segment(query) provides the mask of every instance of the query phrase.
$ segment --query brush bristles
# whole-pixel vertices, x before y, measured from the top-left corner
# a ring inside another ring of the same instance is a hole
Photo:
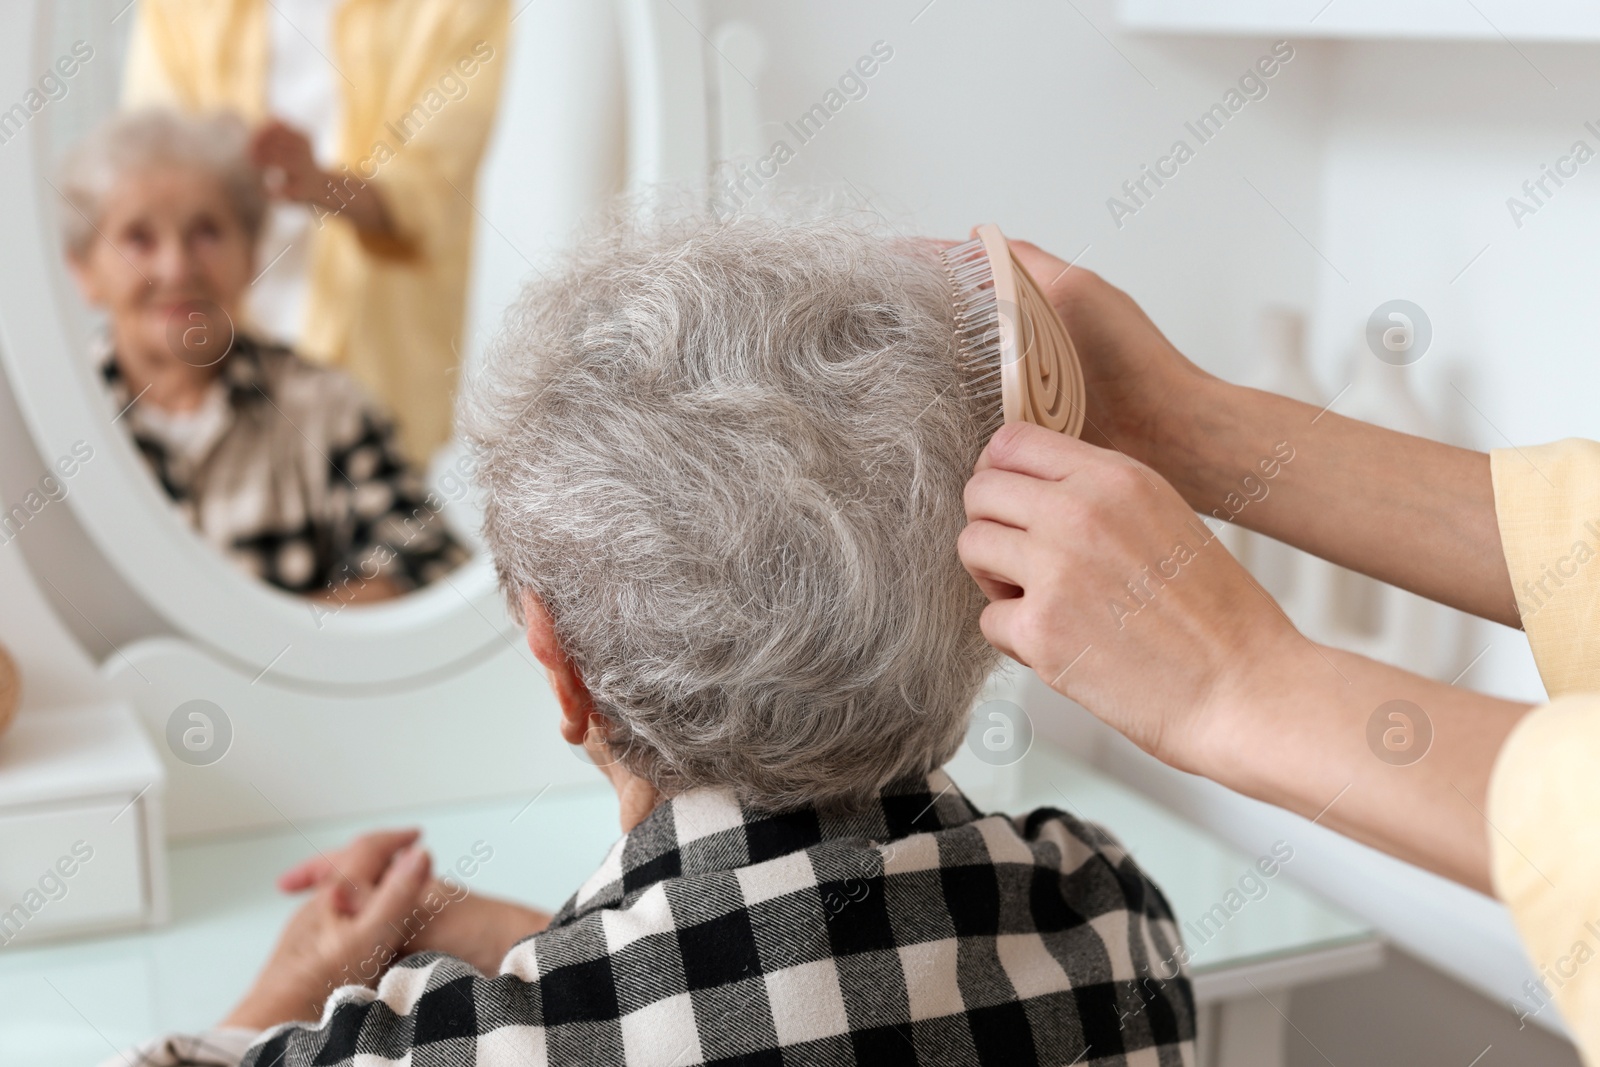
[[[957,360],[965,376],[965,388],[971,410],[983,420],[983,435],[986,439],[1002,426],[1000,330],[998,307],[993,284],[993,272],[983,241],[975,239],[942,251],[941,255],[952,286]]]

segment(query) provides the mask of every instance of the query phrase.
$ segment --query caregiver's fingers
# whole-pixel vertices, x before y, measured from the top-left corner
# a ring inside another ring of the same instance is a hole
[[[974,467],[975,471],[997,468],[1048,480],[1061,481],[1104,457],[1107,451],[1071,436],[1028,423],[1008,423],[995,433],[984,449]]]
[[[996,437],[998,463],[975,473],[977,503],[1024,522],[1026,529],[984,517],[968,524],[958,543],[959,558],[993,600],[979,618],[984,636],[1001,651],[1033,669],[1049,687],[1078,702],[1159,758],[1180,757],[1215,719],[1207,711],[1249,685],[1252,662],[1278,661],[1302,639],[1173,488],[1155,472],[1116,453],[1031,427],[1007,428],[1006,440]],[[1017,477],[1032,487],[1032,504],[1018,504]],[[994,595],[1000,582],[1019,588],[1022,594]]]
[[[1073,648],[1050,638],[1035,607],[1022,597],[991,602],[980,615],[980,628],[986,640],[997,649],[1012,659],[1033,670],[1052,688],[1059,686],[1093,647],[1091,642],[1085,642]]]
[[[1006,599],[1017,595],[1027,585],[1028,560],[1033,550],[1033,544],[1026,533],[1016,528],[987,520],[970,522],[958,537],[957,550],[962,563],[990,600]]]
[[[1028,667],[1016,647],[1015,632],[1025,610],[1021,598],[993,600],[980,615],[980,628],[986,640],[995,648],[1012,659]]]
[[[1000,576],[989,573],[979,568],[968,567],[968,572],[988,600],[995,601],[1011,599],[1021,596],[1023,592],[1022,588]]]
[[[968,567],[968,571],[987,599],[992,602],[1017,598],[1023,595],[1023,588],[1001,577],[982,570]]]
[[[1048,483],[1029,476],[994,468],[978,470],[970,479],[964,489],[964,508],[969,521],[987,520],[1023,530],[1030,528],[1045,506],[1044,496],[1055,483]]]

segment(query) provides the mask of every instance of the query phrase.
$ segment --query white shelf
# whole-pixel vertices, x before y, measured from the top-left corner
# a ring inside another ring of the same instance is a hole
[[[1119,22],[1131,31],[1189,34],[1286,37],[1292,41],[1304,38],[1386,38],[1589,42],[1600,41],[1600,7],[1577,0],[1542,0],[1533,4],[1515,0],[1311,0],[1117,0]]]

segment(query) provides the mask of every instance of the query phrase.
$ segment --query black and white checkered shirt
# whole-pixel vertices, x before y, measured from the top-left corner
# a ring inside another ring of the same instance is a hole
[[[549,1064],[620,1065],[783,1064],[1181,1065],[1193,1063],[1194,1008],[1190,983],[1175,967],[1180,939],[1165,899],[1105,831],[1045,808],[1024,817],[982,816],[941,771],[885,790],[866,811],[757,813],[716,792],[696,789],[662,804],[619,843],[545,931],[517,944],[491,979],[453,957],[424,952],[396,963],[375,990],[351,987],[334,994],[318,1027],[297,1024],[275,1030],[246,1055],[248,1067],[307,1067],[326,1064],[527,1067]]]

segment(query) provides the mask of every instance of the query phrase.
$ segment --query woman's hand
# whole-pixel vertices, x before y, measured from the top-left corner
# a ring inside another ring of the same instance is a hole
[[[1259,685],[1258,672],[1290,661],[1308,644],[1169,484],[1136,460],[1032,425],[1008,425],[995,435],[981,457],[964,496],[969,523],[958,542],[961,560],[991,600],[980,621],[989,642],[1036,671],[1047,684],[1089,708],[1157,757],[1186,769],[1202,759],[1209,743],[1208,728],[1242,688]]]
[[[409,845],[398,852],[369,892],[357,894],[343,877],[329,878],[291,919],[251,990],[221,1025],[259,1030],[284,1022],[319,1019],[322,1004],[335,987],[376,977],[379,969],[397,956],[404,938],[402,921],[413,912],[432,875],[428,853]]]
[[[995,434],[966,490],[969,525],[960,538],[959,556],[991,600],[980,621],[990,641],[1161,760],[1301,815],[1480,890],[1488,891],[1487,782],[1499,747],[1527,707],[1448,686],[1351,653],[1314,644],[1297,631],[1166,482],[1134,460],[1033,426],[1011,425]],[[1371,723],[1397,700],[1431,723],[1432,743],[1419,761],[1395,764],[1370,746]]]
[[[255,130],[251,136],[249,148],[252,161],[266,172],[269,192],[280,199],[301,203],[326,203],[330,178],[317,164],[311,142],[303,132],[280,120],[271,119]]]
[[[1087,395],[1084,441],[1118,449],[1158,469],[1164,468],[1162,444],[1174,429],[1175,421],[1188,419],[1187,408],[1198,388],[1217,379],[1201,370],[1173,346],[1131,297],[1088,269],[1070,264],[1026,241],[1009,240],[1013,253],[1038,283],[1064,323],[1082,363]]]
[[[450,878],[435,878],[419,893],[416,906],[405,918],[396,957],[420,951],[440,951],[460,958],[486,974],[495,974],[506,953],[517,941],[548,926],[550,914],[511,902],[472,893],[464,883]],[[374,892],[394,858],[413,845],[420,835],[416,829],[376,831],[356,838],[345,847],[330,854],[314,856],[279,876],[277,885],[283,892],[297,892],[339,882],[350,886],[349,900],[359,902]],[[375,974],[356,974],[347,980],[366,981]]]
[[[291,893],[313,888],[332,881],[344,881],[356,896],[369,892],[379,881],[397,854],[416,843],[420,837],[420,830],[412,828],[370,832],[359,836],[342,848],[329,853],[321,853],[302,862],[279,876],[277,886],[283,892]]]
[[[324,171],[317,163],[311,142],[303,132],[278,119],[270,119],[252,133],[249,148],[252,161],[266,172],[269,193],[278,199],[320,207],[327,214],[345,217],[367,238],[387,247],[387,242],[402,243],[396,232],[382,198],[373,184],[362,180],[346,170],[343,175]]]
[[[1500,542],[1488,456],[1341,417],[1336,411],[1228,383],[1197,368],[1162,335],[1133,299],[1084,268],[1074,266],[1018,240],[1012,249],[1042,287],[1068,329],[1083,365],[1087,395],[1084,441],[1116,449],[1156,470],[1196,510],[1208,515],[1238,511],[1224,504],[1259,479],[1260,466],[1287,451],[1296,458],[1270,486],[1271,496],[1238,513],[1239,524],[1414,593],[1516,628],[1520,622]]]

